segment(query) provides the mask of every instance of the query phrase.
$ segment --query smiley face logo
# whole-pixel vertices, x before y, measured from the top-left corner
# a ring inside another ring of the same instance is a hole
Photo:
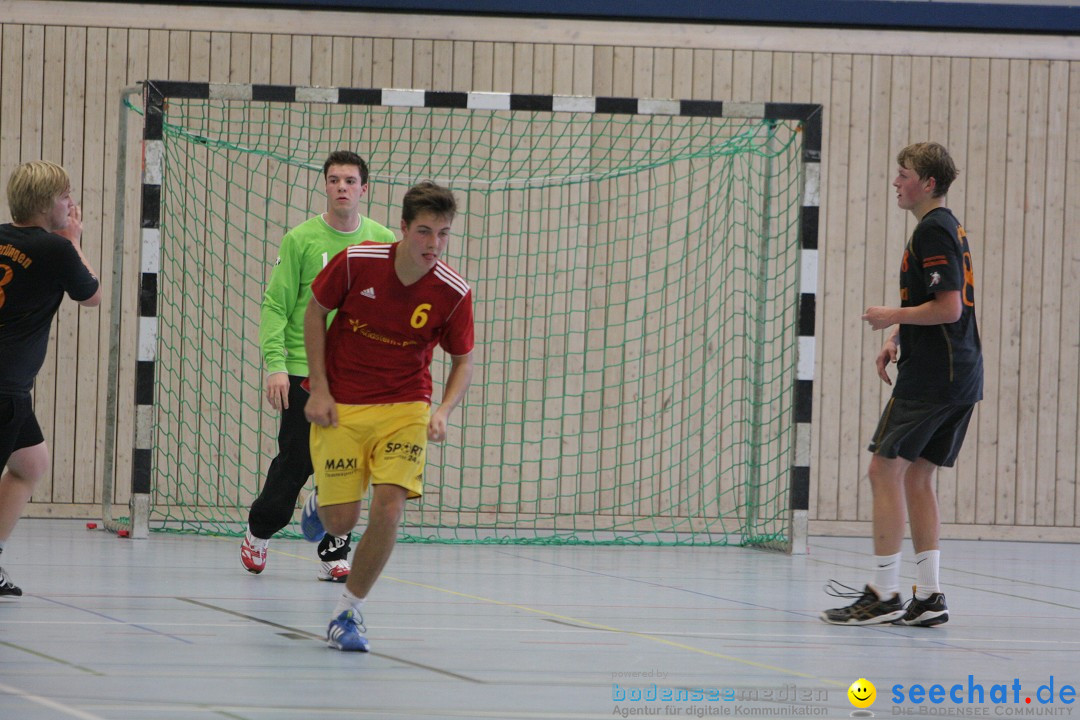
[[[861,678],[851,684],[848,690],[848,698],[852,705],[857,708],[866,708],[872,705],[876,698],[876,688],[872,683],[864,678]]]

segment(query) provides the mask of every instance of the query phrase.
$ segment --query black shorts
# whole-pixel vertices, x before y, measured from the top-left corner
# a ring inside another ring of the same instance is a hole
[[[885,408],[868,449],[875,454],[887,458],[901,457],[911,462],[923,458],[940,467],[952,467],[962,447],[974,405],[942,405],[928,402],[891,398]]]
[[[40,444],[44,438],[33,411],[31,395],[11,396],[0,394],[0,469],[6,466],[10,457],[15,451]]]

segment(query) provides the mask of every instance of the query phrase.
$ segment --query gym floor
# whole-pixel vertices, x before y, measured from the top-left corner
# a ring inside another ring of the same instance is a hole
[[[239,566],[239,539],[154,534],[147,540],[130,540],[68,520],[23,520],[0,559],[25,596],[0,601],[0,719],[146,720],[404,718],[816,717],[1080,715],[1075,691],[1080,685],[1080,565],[1073,545],[961,541],[943,542],[941,575],[952,619],[940,628],[830,626],[817,619],[821,609],[847,603],[826,596],[821,588],[830,577],[860,588],[867,577],[870,544],[867,538],[812,538],[807,557],[740,548],[560,547],[400,544],[365,608],[371,654],[342,653],[328,648],[322,638],[341,586],[315,581],[315,547],[301,540],[272,541],[266,572],[254,577]],[[876,687],[876,700],[865,710],[852,705],[847,688],[863,677]],[[903,573],[905,583],[914,573],[908,545]]]

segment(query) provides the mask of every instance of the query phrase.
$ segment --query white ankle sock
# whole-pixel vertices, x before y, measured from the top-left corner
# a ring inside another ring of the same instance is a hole
[[[341,613],[351,609],[360,615],[362,607],[365,602],[366,598],[359,598],[347,589],[345,589],[340,597],[333,613],[334,618],[338,617]]]
[[[874,556],[874,566],[873,579],[870,584],[881,599],[888,599],[899,591],[899,575],[901,559],[901,552],[893,555]]]
[[[915,557],[917,573],[915,596],[921,600],[926,600],[932,593],[940,592],[939,581],[939,568],[940,550],[935,549],[918,553]]]
[[[254,536],[249,528],[246,533],[248,542],[251,546],[257,547],[264,548],[268,546],[269,539],[264,539],[258,538]]]

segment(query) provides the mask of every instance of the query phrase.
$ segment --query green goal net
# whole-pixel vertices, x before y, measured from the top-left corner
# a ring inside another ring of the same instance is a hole
[[[234,99],[167,98],[164,108],[150,528],[157,530],[239,534],[276,449],[277,418],[263,398],[264,379],[257,339],[261,298],[285,231],[326,208],[320,166],[330,150],[352,148],[368,160],[372,174],[364,214],[397,229],[400,198],[413,182],[429,178],[454,189],[461,207],[446,261],[470,282],[475,295],[476,373],[466,400],[453,417],[448,441],[430,448],[423,497],[407,509],[402,540],[454,542],[785,545],[790,539],[789,485],[793,457],[799,280],[800,132],[796,122],[664,114],[447,108]],[[438,350],[432,368],[437,394],[449,364]]]

